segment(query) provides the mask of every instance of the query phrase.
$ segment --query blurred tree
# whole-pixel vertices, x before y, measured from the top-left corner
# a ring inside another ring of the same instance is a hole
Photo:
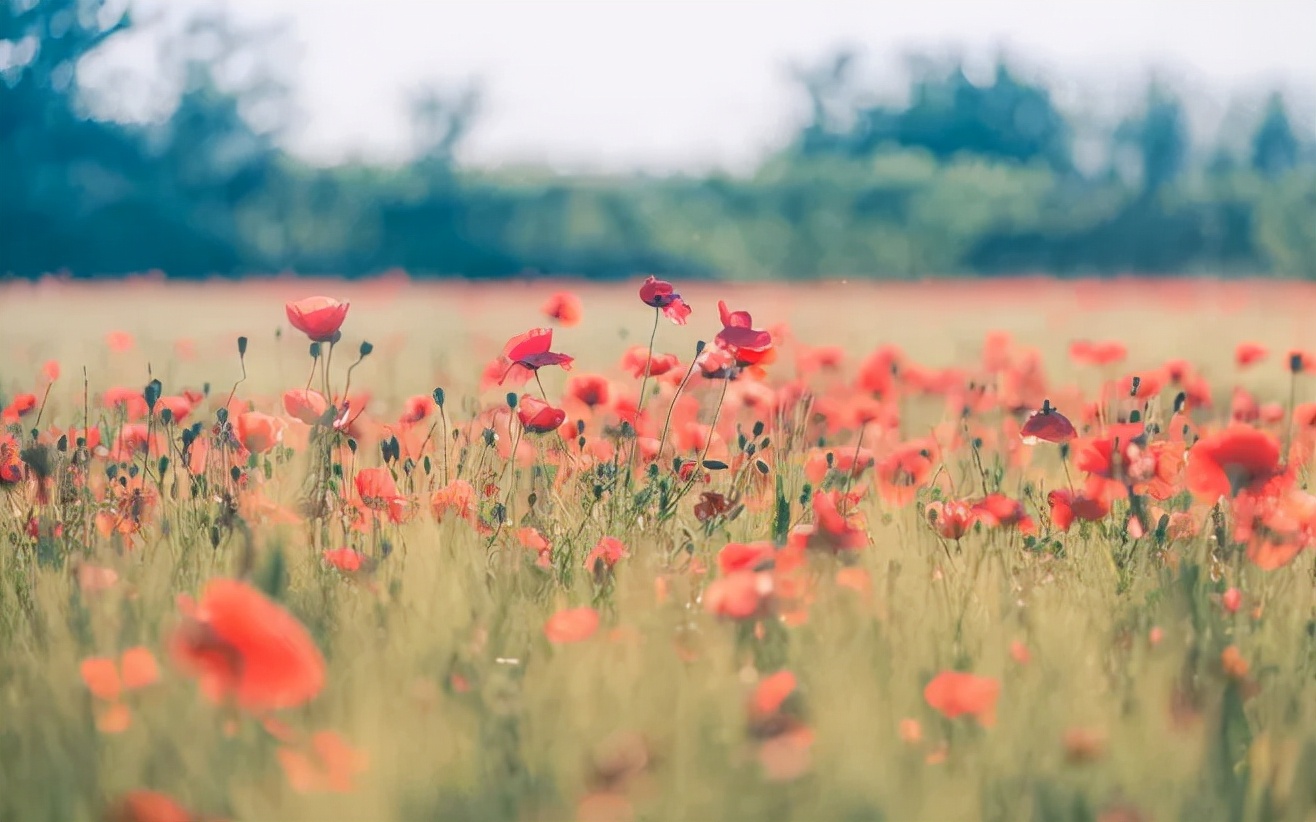
[[[1143,110],[1138,114],[1125,120],[1116,131],[1116,142],[1134,148],[1140,161],[1143,196],[1158,192],[1182,172],[1188,159],[1189,141],[1186,122],[1182,106],[1177,96],[1159,83],[1153,82],[1148,86]]]
[[[137,144],[116,126],[87,119],[79,101],[78,64],[107,41],[130,27],[132,21],[124,4],[100,0],[0,0],[0,272],[51,270],[80,263],[75,236],[69,232],[69,220],[124,186],[123,173],[140,167],[141,159]]]
[[[1252,146],[1252,167],[1259,173],[1268,177],[1276,177],[1292,169],[1298,162],[1300,150],[1299,142],[1291,125],[1284,101],[1280,94],[1274,92],[1268,100],[1263,117],[1253,137]]]

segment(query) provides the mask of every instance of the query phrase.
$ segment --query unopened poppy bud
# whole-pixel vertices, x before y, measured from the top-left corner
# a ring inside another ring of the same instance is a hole
[[[1131,385],[1130,396],[1137,396],[1141,383],[1141,376],[1134,376],[1131,381]]]
[[[162,393],[162,385],[159,380],[151,380],[144,390],[143,394],[149,410],[153,411],[155,405]]]
[[[158,463],[158,474],[163,476],[169,465],[169,458],[166,456],[161,456]]]
[[[373,346],[369,341],[364,341],[360,344],[359,351],[359,356],[362,360],[373,352]]]
[[[1173,406],[1173,412],[1178,413],[1182,410],[1186,402],[1186,392],[1179,392],[1175,398]]]
[[[761,459],[755,461],[755,467],[761,474],[766,475],[769,473],[770,469],[767,463]]]
[[[431,394],[434,402],[437,407],[442,408],[444,407],[445,397],[444,389],[440,387],[436,387]]]
[[[1289,366],[1290,371],[1295,374],[1303,371],[1303,355],[1299,352],[1290,353]]]
[[[248,338],[245,336],[239,336],[237,339],[237,347],[240,358],[244,357],[247,350],[248,342]]]
[[[167,425],[172,422],[173,416],[172,409],[168,408],[163,408],[160,415],[162,422]]]
[[[518,395],[514,392],[508,392],[505,398],[507,406],[512,409],[516,409],[518,402]]]
[[[759,445],[761,449],[765,450],[770,447],[771,441],[769,437],[764,437]]]
[[[426,475],[430,474],[432,469],[432,464],[431,459],[427,454],[423,459],[422,463],[423,469]]]
[[[1135,409],[1130,413],[1129,420],[1130,423],[1136,423],[1141,421],[1141,414],[1139,410]]]
[[[347,440],[347,444],[351,453],[355,454],[358,448],[358,444],[355,438],[350,438]]]
[[[208,397],[210,393],[211,389],[211,384],[208,382],[204,382],[202,388],[203,397],[204,396]]]
[[[765,429],[765,423],[761,420],[757,420],[754,424],[752,431],[754,437],[758,437],[762,435]]]
[[[584,419],[578,419],[576,423],[577,435],[583,435],[585,430],[586,425]]]
[[[1067,460],[1070,452],[1070,448],[1069,443],[1060,443],[1059,450],[1062,461]]]
[[[696,356],[702,353],[706,347],[706,342],[702,340],[698,340],[696,344]]]
[[[68,445],[68,439],[67,435],[61,435],[57,443],[57,450],[62,453],[67,451]]]
[[[497,440],[497,436],[496,431],[492,428],[485,428],[482,433],[483,439],[486,446],[493,446]]]
[[[227,423],[229,415],[227,408],[221,407],[216,412],[217,421],[222,425]]]
[[[309,346],[309,353],[312,359],[315,360],[321,356],[321,347],[319,342],[312,342]]]
[[[237,466],[233,466],[230,470],[230,475],[233,481],[236,482],[240,480],[242,473],[241,468]]]

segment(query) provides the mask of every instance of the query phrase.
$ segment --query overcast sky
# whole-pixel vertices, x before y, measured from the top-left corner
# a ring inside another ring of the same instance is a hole
[[[876,56],[868,71],[898,68],[900,54],[921,48],[956,49],[984,61],[1003,49],[1040,71],[1074,80],[1060,95],[1110,96],[1129,89],[1150,68],[1175,78],[1206,108],[1224,109],[1232,95],[1277,84],[1297,91],[1316,83],[1316,3],[1311,0],[953,0],[756,0],[197,0],[137,0],[141,19],[163,19],[114,47],[104,64],[148,72],[160,33],[194,10],[225,5],[240,22],[287,24],[287,70],[300,114],[288,147],[312,160],[335,161],[355,154],[380,159],[403,157],[408,147],[406,93],[422,81],[479,78],[486,96],[483,112],[463,157],[478,164],[548,163],[565,168],[743,168],[781,141],[802,114],[801,103],[784,70],[789,63],[814,63],[838,46],[850,45]],[[163,91],[148,84],[142,95],[163,99]],[[98,67],[98,77],[116,76]]]

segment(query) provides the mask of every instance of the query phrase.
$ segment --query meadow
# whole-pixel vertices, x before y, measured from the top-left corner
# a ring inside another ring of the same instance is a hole
[[[1316,812],[1316,512],[1308,476],[1316,445],[1316,287],[1296,283],[1163,280],[777,284],[629,283],[424,284],[393,276],[364,282],[291,278],[173,285],[156,278],[90,285],[51,280],[0,287],[0,821],[383,820],[1297,820]]]

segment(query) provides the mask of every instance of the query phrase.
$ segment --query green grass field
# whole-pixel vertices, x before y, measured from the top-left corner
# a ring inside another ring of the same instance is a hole
[[[1316,500],[1306,492],[1316,432],[1312,288],[1250,283],[942,283],[935,286],[678,287],[694,313],[679,327],[637,298],[638,284],[465,286],[280,281],[239,284],[9,285],[0,292],[0,390],[8,433],[0,457],[0,820],[307,820],[1298,820],[1316,815],[1316,570],[1307,548],[1316,531]],[[290,326],[283,303],[321,292],[351,302],[338,342],[312,361],[308,335]],[[492,385],[511,365],[494,363],[511,337],[542,325],[573,366],[544,365],[524,385]],[[1072,441],[1025,443],[1020,429],[1046,399],[1075,425]],[[547,296],[565,288],[581,297],[581,323],[562,328],[540,311]],[[650,334],[679,364],[647,380],[625,369],[646,366]],[[286,396],[310,390],[323,400],[310,414]],[[1265,347],[1261,361],[1239,365],[1241,342]],[[537,398],[564,413],[526,422]],[[1096,353],[1075,342],[1108,340],[1127,350]],[[753,318],[720,320],[718,298]],[[768,331],[771,345],[745,344],[749,327]]]

